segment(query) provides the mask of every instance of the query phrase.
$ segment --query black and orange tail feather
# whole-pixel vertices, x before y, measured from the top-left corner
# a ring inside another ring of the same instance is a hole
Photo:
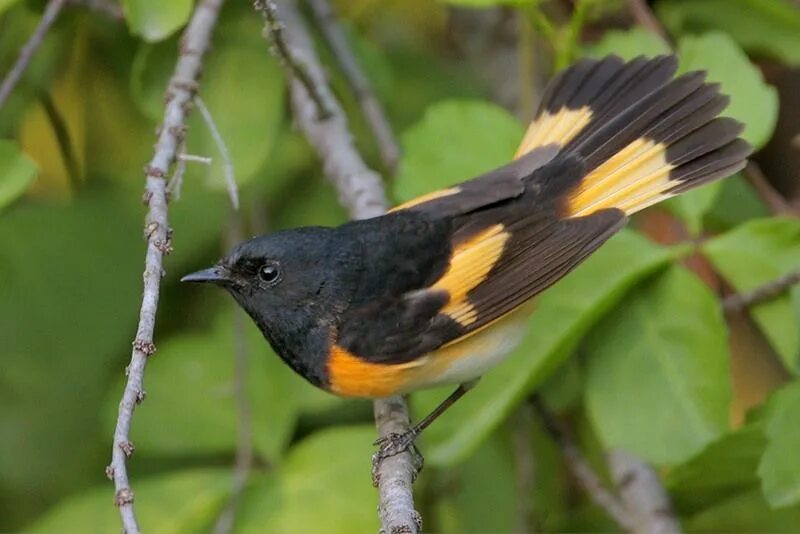
[[[548,85],[535,120],[530,126],[517,153],[520,157],[540,147],[557,144],[561,155],[572,155],[584,163],[584,177],[568,195],[566,215],[579,216],[588,215],[606,208],[617,208],[629,215],[680,192],[731,174],[744,167],[752,148],[738,137],[743,128],[736,120],[717,116],[728,105],[728,98],[720,94],[718,85],[705,83],[705,73],[693,72],[674,78],[678,63],[673,55],[650,59],[638,58],[626,63],[618,57],[612,56],[601,60],[583,60],[564,71]]]

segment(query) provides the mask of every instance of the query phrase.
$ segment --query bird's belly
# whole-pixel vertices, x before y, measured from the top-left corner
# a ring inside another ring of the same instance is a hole
[[[481,376],[504,360],[519,344],[526,330],[527,319],[531,311],[530,307],[524,306],[482,330],[462,340],[445,346],[426,356],[427,363],[417,372],[417,378],[411,389],[447,384],[456,384],[468,382]]]

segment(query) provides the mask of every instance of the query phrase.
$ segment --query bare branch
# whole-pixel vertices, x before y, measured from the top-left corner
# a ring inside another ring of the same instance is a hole
[[[106,472],[115,481],[116,501],[126,534],[140,533],[133,506],[134,496],[129,483],[126,460],[134,450],[129,435],[134,407],[144,399],[143,376],[148,357],[156,351],[153,338],[161,279],[163,275],[162,259],[171,252],[171,230],[168,225],[166,178],[186,134],[185,122],[196,90],[202,66],[202,59],[209,47],[211,38],[223,0],[202,0],[197,5],[181,40],[179,54],[174,73],[168,84],[164,118],[155,148],[154,156],[145,168],[146,180],[144,199],[149,208],[146,216],[145,231],[147,246],[143,279],[144,288],[139,320],[130,363],[127,369],[127,381],[120,404],[114,435],[111,463]]]
[[[313,79],[309,71],[309,66],[305,63],[306,58],[297,55],[287,42],[284,32],[285,28],[283,23],[277,15],[277,6],[274,0],[255,0],[253,5],[255,9],[261,13],[265,23],[264,35],[272,44],[271,52],[279,59],[287,75],[287,79],[297,80],[304,86],[309,98],[313,100],[316,106],[317,117],[321,120],[328,119],[333,112],[332,105],[329,101],[332,97],[323,93],[318,83]]]
[[[389,172],[394,172],[400,158],[400,149],[390,123],[380,102],[376,97],[369,80],[362,71],[349,45],[345,34],[328,0],[306,0],[320,28],[358,102],[367,123],[375,136],[383,164]]]
[[[50,0],[47,5],[40,21],[29,39],[22,48],[15,63],[0,85],[0,110],[5,102],[27,68],[34,54],[42,43],[47,33],[57,18],[65,4],[66,0]]]
[[[638,24],[643,26],[655,34],[671,47],[671,42],[668,34],[664,28],[655,16],[647,3],[643,0],[628,0],[628,4],[632,15]]]
[[[637,457],[624,451],[618,449],[610,451],[608,458],[611,473],[621,499],[629,513],[633,515],[635,523],[634,532],[652,534],[677,534],[681,532],[680,524],[675,515],[668,495],[661,483],[658,476],[651,466]]]
[[[775,298],[794,286],[800,283],[800,269],[798,269],[758,287],[751,291],[744,293],[738,293],[730,295],[723,300],[723,309],[727,312],[737,312],[758,304]]]
[[[233,531],[237,508],[248,481],[253,461],[253,447],[252,410],[247,388],[247,381],[249,362],[249,348],[247,342],[243,311],[235,305],[233,320],[234,356],[234,390],[236,402],[237,420],[237,442],[233,484],[227,504],[218,518],[214,528],[214,534],[227,534]],[[230,217],[230,225],[228,250],[234,245],[241,242],[244,238],[244,224],[240,212],[234,211]]]
[[[203,119],[208,128],[222,158],[226,183],[230,200],[232,205],[235,210],[239,210],[239,196],[238,189],[235,177],[233,164],[226,144],[210,112],[200,97],[196,95],[194,102],[200,112]]]
[[[200,163],[206,165],[211,165],[213,162],[212,158],[204,156],[195,155],[179,152],[178,157],[179,160],[185,162],[191,162]]]
[[[773,214],[798,217],[800,215],[788,201],[777,191],[774,188],[764,175],[759,166],[753,161],[748,161],[743,173],[745,177],[761,199]]]
[[[286,27],[285,46],[290,58],[299,59],[308,68],[306,81],[294,77],[291,82],[291,97],[295,118],[300,128],[322,160],[325,174],[338,190],[340,200],[353,218],[367,218],[379,215],[385,211],[388,205],[380,176],[367,167],[355,146],[344,114],[325,81],[323,71],[309,35],[293,0],[280,2],[278,15]],[[412,453],[407,451],[382,461],[377,476],[380,503],[379,508],[383,531],[387,533],[402,532],[412,534],[420,531],[420,517],[414,508],[412,486],[417,471]],[[376,423],[380,437],[409,430],[408,411],[404,400],[398,397],[375,402]],[[315,92],[321,94],[323,99],[330,104],[331,115],[323,121],[318,114],[318,100],[311,95]],[[313,90],[309,91],[308,82],[312,83]]]
[[[515,470],[515,487],[518,498],[517,503],[515,527],[515,532],[530,534],[534,533],[534,515],[532,495],[535,489],[536,479],[536,469],[534,456],[532,431],[533,421],[533,415],[529,403],[524,403],[518,407],[513,420],[513,451]]]
[[[578,447],[547,408],[538,396],[532,396],[531,402],[545,428],[559,447],[569,468],[576,480],[596,505],[600,506],[624,531],[635,532],[636,524],[634,519],[615,495],[605,487],[601,479],[595,472]]]

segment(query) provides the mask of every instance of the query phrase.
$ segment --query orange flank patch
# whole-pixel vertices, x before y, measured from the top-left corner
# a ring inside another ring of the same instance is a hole
[[[461,190],[457,187],[453,187],[449,188],[431,192],[418,197],[397,206],[389,210],[389,213],[409,208],[437,199],[457,194]]]
[[[506,243],[510,237],[510,233],[506,232],[502,224],[496,224],[481,232],[466,242],[457,246],[453,253],[448,270],[430,289],[447,291],[450,298],[448,303],[441,311],[465,327],[471,324],[477,319],[477,312],[472,304],[468,301],[467,293],[484,281],[501,256]]]
[[[390,396],[406,390],[412,378],[411,371],[425,363],[425,356],[413,361],[400,364],[382,364],[368,362],[352,354],[343,348],[334,344],[331,350],[327,365],[331,392],[342,396],[353,397],[381,398]]]
[[[515,159],[538,147],[550,144],[556,144],[563,147],[570,141],[588,124],[592,117],[592,112],[588,105],[575,110],[564,108],[555,113],[545,112],[530,125],[524,136],[521,144],[516,153]]]

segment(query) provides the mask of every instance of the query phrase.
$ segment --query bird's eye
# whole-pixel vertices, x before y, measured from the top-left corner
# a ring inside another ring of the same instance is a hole
[[[258,275],[261,281],[270,286],[273,286],[279,283],[282,277],[280,268],[277,263],[269,262],[260,267],[258,271]]]

